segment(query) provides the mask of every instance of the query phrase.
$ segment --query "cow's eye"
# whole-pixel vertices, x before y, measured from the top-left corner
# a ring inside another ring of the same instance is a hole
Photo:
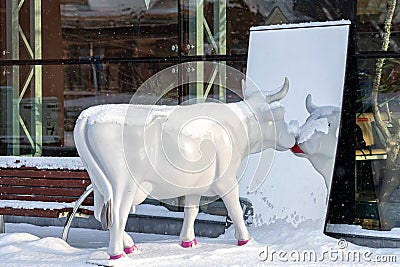
[[[330,127],[330,123],[328,121],[328,127]]]

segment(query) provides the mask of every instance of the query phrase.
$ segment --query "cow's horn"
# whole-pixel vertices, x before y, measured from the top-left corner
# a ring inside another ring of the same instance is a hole
[[[285,80],[283,85],[279,90],[278,92],[274,93],[271,95],[266,96],[266,99],[267,103],[270,103],[281,100],[283,98],[287,95],[289,88],[289,81],[287,77],[285,77]]]
[[[312,102],[312,98],[311,94],[308,94],[306,98],[306,103],[305,103],[307,111],[311,114],[312,112],[318,108],[318,106],[314,105]]]

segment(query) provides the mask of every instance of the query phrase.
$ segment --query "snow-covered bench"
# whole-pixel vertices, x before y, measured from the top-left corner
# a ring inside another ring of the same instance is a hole
[[[60,158],[52,157],[8,157],[0,157],[0,233],[5,231],[3,215],[55,218],[69,217],[66,222],[63,234],[63,240],[67,239],[72,220],[77,214],[86,215],[92,214],[93,200],[92,190],[90,184],[90,179],[79,158],[72,158],[64,157]]]

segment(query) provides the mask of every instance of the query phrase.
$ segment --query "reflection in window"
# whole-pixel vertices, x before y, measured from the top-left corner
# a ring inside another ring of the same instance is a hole
[[[383,39],[384,31],[384,24],[388,10],[390,1],[382,0],[357,0],[357,20],[358,18],[357,27],[357,47],[359,51],[380,51]],[[395,12],[392,20],[391,33],[391,41],[388,51],[400,52],[399,43],[398,41],[400,37],[400,3],[397,1]]]
[[[202,1],[202,7],[188,4],[199,1],[167,0],[151,0],[148,9],[143,0],[118,0],[114,1],[98,0],[42,0],[41,22],[42,54],[40,59],[53,61],[42,66],[43,70],[41,89],[43,99],[42,124],[43,150],[41,155],[53,156],[76,155],[72,135],[76,118],[83,109],[93,105],[109,103],[126,103],[144,81],[159,71],[174,64],[186,61],[188,56],[226,56],[226,64],[245,72],[249,30],[250,26],[342,19],[342,0],[329,1],[313,0],[306,1],[290,0],[267,1],[263,0],[252,1],[240,0],[214,1]],[[0,70],[7,75],[0,76],[1,99],[5,104],[0,106],[0,155],[33,154],[35,119],[32,108],[35,98],[33,81],[25,85],[34,66],[28,62],[33,59],[23,41],[26,36],[29,44],[31,35],[30,14],[31,10],[30,1],[22,1],[18,11],[19,25],[25,37],[17,29],[18,39],[14,40],[13,46],[18,46],[18,53],[12,53],[7,29],[11,29],[10,21],[10,1],[0,1],[0,40],[9,40],[0,43],[0,50],[4,51],[2,60],[22,60],[27,61],[22,65],[14,66],[11,62]],[[240,100],[240,90],[225,93],[222,88],[210,88],[208,97],[225,101],[233,102]],[[179,94],[177,89],[166,96],[162,104],[178,103],[178,99],[183,100],[191,93],[182,89]],[[19,125],[12,118],[14,101],[22,94],[18,108],[23,124]],[[18,139],[19,153],[12,149],[15,139]],[[197,36],[201,28],[204,37],[193,40],[193,36]],[[202,20],[196,20],[196,14],[203,14]],[[229,56],[240,56],[230,60]]]
[[[398,207],[400,200],[400,163],[399,159],[400,143],[400,85],[399,81],[400,71],[400,62],[399,58],[380,57],[372,58],[358,61],[360,90],[359,91],[356,136],[356,217],[356,223],[361,224],[364,228],[371,229],[389,230],[400,225],[400,211]],[[379,51],[384,54],[388,51],[398,52],[399,6],[393,1],[380,1],[359,1],[357,11],[360,27],[357,43],[359,50]]]
[[[400,227],[400,212],[399,208],[400,196],[400,164],[399,160],[400,138],[400,84],[399,80],[400,68],[400,59],[387,58],[383,66],[381,81],[377,93],[374,93],[373,86],[377,74],[375,60],[361,60],[360,64],[362,66],[360,81],[362,90],[359,99],[360,107],[356,117],[358,134],[356,134],[356,220],[366,228],[388,230],[395,226]]]
[[[61,7],[61,15],[63,42],[66,58],[102,57],[111,58],[128,58],[150,56],[171,56],[175,54],[171,49],[172,45],[177,44],[178,38],[178,4],[177,0],[152,1],[148,10],[143,0],[131,1],[100,1],[98,0],[84,1],[80,4],[76,4],[76,1],[71,1],[65,0]]]

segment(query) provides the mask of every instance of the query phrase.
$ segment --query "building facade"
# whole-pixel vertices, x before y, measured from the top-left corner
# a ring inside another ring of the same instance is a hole
[[[128,0],[107,1],[103,0],[5,0],[0,3],[0,155],[63,156],[77,156],[72,136],[75,121],[82,110],[90,106],[107,103],[127,103],[143,82],[159,71],[179,63],[199,61],[218,61],[245,73],[250,26],[348,19],[352,21],[347,63],[347,72],[342,111],[342,122],[325,230],[327,234],[342,236],[347,233],[336,230],[338,225],[355,225],[371,231],[389,230],[400,225],[400,165],[398,157],[400,147],[399,94],[400,58],[400,3],[392,0],[289,0],[152,0],[148,1]],[[212,100],[231,102],[241,100],[240,83],[237,90],[226,90],[222,87],[186,85],[173,88],[159,100],[159,104],[181,104],[200,96]],[[220,71],[216,75],[223,80],[227,77]]]

